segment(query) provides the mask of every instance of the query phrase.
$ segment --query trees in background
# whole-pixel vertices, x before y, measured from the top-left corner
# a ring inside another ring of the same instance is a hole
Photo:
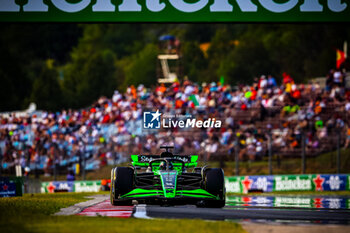
[[[223,25],[215,25],[217,30],[208,29],[213,31],[208,52],[208,57],[204,58],[208,65],[204,73],[208,76],[199,78],[196,73],[192,73],[198,77],[188,77],[195,80],[207,80],[218,81],[220,76],[225,76],[225,80],[232,84],[245,83],[251,83],[254,77],[264,74],[271,74],[280,79],[283,72],[289,72],[297,82],[304,82],[311,78],[325,75],[330,69],[335,67],[335,52],[336,48],[342,48],[344,41],[350,41],[350,29],[349,25],[339,24],[341,25],[308,24],[304,25],[296,24],[261,24],[229,25],[225,24]],[[185,73],[189,73],[191,64],[185,65]],[[193,38],[191,33],[188,38]],[[207,31],[202,33],[206,35]],[[195,31],[200,34],[199,30]]]
[[[54,65],[54,60],[50,59],[45,62],[40,61],[33,64],[33,69],[37,69],[39,71],[31,75],[36,75],[33,82],[32,87],[31,94],[27,102],[27,107],[29,104],[29,102],[34,102],[43,109],[53,111],[62,108],[63,101],[62,100],[62,90],[58,78],[58,72]]]
[[[129,84],[137,85],[141,83],[150,86],[156,83],[156,72],[158,48],[158,36],[166,34],[176,35],[181,42],[183,74],[193,81],[204,82],[218,81],[221,76],[225,76],[225,82],[232,84],[251,83],[253,78],[265,74],[273,74],[278,80],[283,72],[289,72],[297,82],[303,82],[313,77],[326,75],[327,71],[335,66],[335,48],[341,48],[345,40],[350,41],[350,26],[332,24],[328,25],[318,24],[295,25],[291,24],[85,24],[81,25],[71,24],[11,24],[3,26],[0,38],[0,111],[5,111],[26,108],[32,100],[37,103],[39,109],[58,110],[62,108],[77,108],[88,106],[101,95],[111,96],[115,89],[124,90]],[[201,48],[201,43],[209,43],[209,47],[205,52]]]
[[[111,96],[117,85],[115,62],[115,55],[108,49],[106,50],[100,50],[83,55],[76,51],[72,55],[72,62],[67,64],[64,70],[64,77],[62,81],[62,89],[64,96],[63,100],[66,106],[74,108],[84,107],[89,105],[103,95]]]
[[[36,93],[42,95],[39,88],[33,88],[36,81],[35,86],[41,86],[40,81],[35,80],[42,79],[49,84],[53,84],[56,86],[50,86],[51,90],[60,87],[51,82],[54,78],[57,82],[60,78],[57,76],[58,72],[48,71],[45,64],[48,59],[53,59],[56,67],[67,63],[71,49],[76,45],[81,33],[81,28],[75,24],[31,24],[3,24],[1,28],[0,43],[0,111],[7,111],[23,109],[27,108],[31,100],[39,99],[41,97],[36,95],[32,92],[36,89]],[[55,104],[55,97],[49,95],[45,101],[49,101],[53,109],[58,109],[65,105]],[[43,109],[49,105],[45,105],[38,104],[39,108]],[[45,80],[49,76],[51,80]],[[49,75],[53,75],[52,79]]]
[[[127,57],[119,62],[119,69],[123,74],[124,79],[120,89],[125,89],[129,85],[136,85],[143,84],[149,87],[152,85],[156,84],[156,64],[158,52],[157,51],[157,46],[153,44],[147,44],[143,49],[129,57]]]

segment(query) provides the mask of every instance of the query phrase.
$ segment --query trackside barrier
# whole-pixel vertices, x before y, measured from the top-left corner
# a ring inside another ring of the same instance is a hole
[[[254,191],[265,192],[292,191],[343,191],[350,190],[350,174],[311,174],[307,175],[283,175],[261,176],[241,176],[225,177],[226,192],[231,193],[246,193]],[[63,181],[41,182],[41,193],[67,192],[97,192],[101,190],[101,180],[95,181]],[[2,186],[0,182],[0,191]]]
[[[7,197],[22,196],[24,192],[24,186],[22,177],[0,177],[0,197]]]
[[[254,191],[263,192],[293,191],[341,191],[350,190],[350,174],[311,174],[307,175],[282,175],[260,176],[243,176],[225,177],[226,192],[231,193],[246,193]]]
[[[246,195],[248,196],[226,196],[226,205],[231,206],[240,206],[263,207],[282,207],[305,208],[318,208],[341,209],[350,209],[350,199],[345,197],[334,196],[318,197],[296,196],[252,196]]]
[[[42,182],[41,185],[41,193],[46,193],[65,192],[97,192],[101,190],[101,182],[100,180],[96,181],[62,181]]]

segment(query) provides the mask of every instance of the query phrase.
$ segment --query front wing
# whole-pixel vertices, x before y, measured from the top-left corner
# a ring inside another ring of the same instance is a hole
[[[126,200],[136,200],[140,202],[151,203],[176,203],[191,204],[195,204],[199,201],[204,200],[220,200],[220,198],[214,195],[213,195],[202,189],[186,190],[175,190],[175,196],[171,198],[166,197],[163,190],[153,190],[137,188],[121,196],[121,197],[117,199],[121,201]]]

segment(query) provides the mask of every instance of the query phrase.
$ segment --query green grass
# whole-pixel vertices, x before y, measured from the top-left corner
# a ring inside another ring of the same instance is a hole
[[[30,225],[30,229],[33,232],[70,232],[74,233],[81,232],[88,233],[90,232],[95,233],[99,232],[103,233],[108,232],[129,233],[138,232],[147,233],[164,232],[168,233],[191,232],[211,233],[212,232],[232,232],[241,233],[245,232],[239,224],[230,222],[212,222],[200,220],[163,220],[159,219],[155,220],[133,219],[123,219],[103,217],[84,217],[75,216],[71,217],[50,217],[44,221],[40,221]]]
[[[320,192],[314,191],[278,191],[280,192],[276,192],[256,193],[250,193],[246,194],[240,193],[229,193],[226,195],[231,196],[345,196],[350,198],[350,191],[324,191]]]
[[[22,197],[4,198],[0,199],[0,230],[7,233],[13,232],[17,233],[28,232],[82,232],[86,233],[107,232],[129,233],[138,232],[149,233],[159,232],[176,233],[185,231],[188,232],[203,232],[207,233],[214,232],[231,232],[244,233],[243,228],[238,223],[220,221],[216,222],[212,221],[194,220],[153,219],[149,220],[145,219],[124,219],[104,217],[65,216],[52,216],[52,214],[58,212],[61,208],[69,206],[87,199],[84,197],[92,194],[73,193],[69,194],[27,194]]]
[[[16,197],[0,198],[0,211],[1,221],[8,216],[15,216],[19,213],[21,214],[16,217],[27,217],[32,215],[43,216],[49,215],[59,211],[61,208],[69,206],[74,204],[80,202],[88,200],[85,196],[94,195],[97,193],[57,193],[55,194],[26,194],[22,197]]]
[[[306,167],[305,174],[315,174],[317,173],[330,174],[336,173],[336,151],[332,151],[315,157],[310,157],[306,159]],[[272,164],[272,174],[301,174],[302,168],[301,158],[280,158],[280,164],[277,163],[277,156],[274,154]],[[268,162],[266,157],[262,161],[246,162],[239,162],[239,175],[269,175]],[[350,173],[350,149],[341,149],[341,160],[340,173]],[[235,162],[225,162],[223,168],[226,176],[231,176],[235,175]],[[220,167],[220,162],[210,162],[211,167]]]

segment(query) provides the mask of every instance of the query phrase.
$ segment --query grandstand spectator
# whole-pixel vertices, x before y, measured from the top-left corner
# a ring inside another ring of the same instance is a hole
[[[61,169],[69,169],[86,159],[86,169],[91,170],[106,165],[125,161],[127,153],[156,153],[159,146],[170,141],[175,143],[176,152],[206,154],[208,159],[214,159],[217,155],[232,154],[238,147],[240,159],[256,160],[267,154],[268,133],[271,133],[274,152],[291,153],[301,148],[302,133],[307,133],[307,147],[322,152],[323,148],[332,148],[333,144],[327,147],[320,143],[328,138],[334,128],[342,129],[349,120],[350,106],[350,92],[345,90],[343,73],[331,71],[328,77],[325,90],[322,90],[317,84],[297,85],[289,74],[283,73],[282,86],[278,86],[275,78],[268,74],[268,79],[263,75],[251,86],[241,85],[237,88],[219,83],[197,84],[186,80],[182,83],[176,82],[170,86],[160,85],[150,89],[142,85],[128,87],[125,93],[115,91],[111,99],[101,97],[89,107],[81,110],[64,110],[58,113],[39,111],[31,115],[19,117],[14,114],[0,115],[0,156],[3,169],[11,169],[17,164],[30,167],[31,170],[43,170],[46,175],[52,175],[55,163]],[[189,114],[197,118],[205,119],[214,117],[223,121],[222,129],[183,129],[175,128],[168,131],[148,131],[142,129],[142,113],[144,109],[159,110],[164,114]],[[350,138],[348,129],[345,147],[350,147]],[[234,145],[238,136],[239,146]],[[331,115],[329,111],[336,113]]]
[[[346,141],[344,147],[347,148],[349,147],[350,143],[350,128],[348,125],[347,128]]]
[[[69,171],[67,175],[67,181],[75,181],[75,176],[73,171]]]

